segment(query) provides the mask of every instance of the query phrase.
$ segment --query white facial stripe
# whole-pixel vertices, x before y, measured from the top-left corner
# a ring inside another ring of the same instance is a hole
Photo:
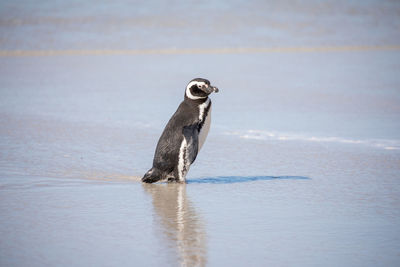
[[[202,86],[207,86],[207,84],[205,82],[193,81],[189,83],[187,87],[188,88],[192,87],[193,85]]]
[[[199,86],[204,86],[208,87],[209,86],[205,83],[203,82],[193,81],[189,83],[186,89],[186,96],[191,99],[195,100],[198,99],[203,99],[208,97],[206,96],[201,97],[199,96],[195,96],[190,92],[190,88],[194,85]]]

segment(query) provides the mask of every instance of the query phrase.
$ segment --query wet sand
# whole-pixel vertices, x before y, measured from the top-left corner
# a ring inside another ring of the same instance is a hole
[[[261,3],[221,2],[201,5],[201,11],[211,13],[207,22],[196,19],[191,3],[170,8],[173,19],[164,14],[165,7],[157,1],[136,9],[122,1],[107,5],[100,3],[93,9],[82,3],[48,2],[36,7],[20,1],[1,4],[0,13],[0,210],[0,266],[87,265],[108,266],[222,266],[396,266],[400,261],[400,176],[400,41],[397,36],[399,4],[389,1],[371,1],[367,3],[328,2],[267,4]],[[208,78],[222,90],[213,96],[213,119],[208,139],[188,175],[187,184],[141,184],[140,177],[150,168],[156,143],[164,126],[183,98],[185,84],[196,76]]]

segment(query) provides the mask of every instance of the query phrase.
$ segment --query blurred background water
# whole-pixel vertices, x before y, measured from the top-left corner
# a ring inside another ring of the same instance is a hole
[[[400,260],[400,176],[400,3],[395,1],[151,1],[0,1],[0,236],[0,266],[87,265],[144,265],[319,266],[396,266]],[[186,83],[196,77],[205,77],[220,88],[220,93],[211,96],[213,103],[213,120],[208,140],[188,174],[188,184],[141,185],[139,178],[150,168],[156,143],[166,123],[182,100]]]

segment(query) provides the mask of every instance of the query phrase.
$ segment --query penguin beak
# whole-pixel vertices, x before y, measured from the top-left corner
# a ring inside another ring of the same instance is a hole
[[[207,87],[202,90],[206,92],[206,93],[211,94],[213,92],[217,93],[218,91],[219,93],[219,89],[217,87],[213,86],[211,86],[211,85]]]
[[[218,88],[214,86],[210,86],[213,92],[218,93],[219,91],[219,89]]]

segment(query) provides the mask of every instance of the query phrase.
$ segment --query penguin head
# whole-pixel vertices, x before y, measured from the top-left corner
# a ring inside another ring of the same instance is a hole
[[[209,80],[201,78],[195,78],[189,82],[186,88],[185,95],[185,99],[186,97],[193,100],[204,99],[208,97],[208,95],[212,93],[212,92],[216,92],[216,93],[220,90],[216,87],[211,85]]]

